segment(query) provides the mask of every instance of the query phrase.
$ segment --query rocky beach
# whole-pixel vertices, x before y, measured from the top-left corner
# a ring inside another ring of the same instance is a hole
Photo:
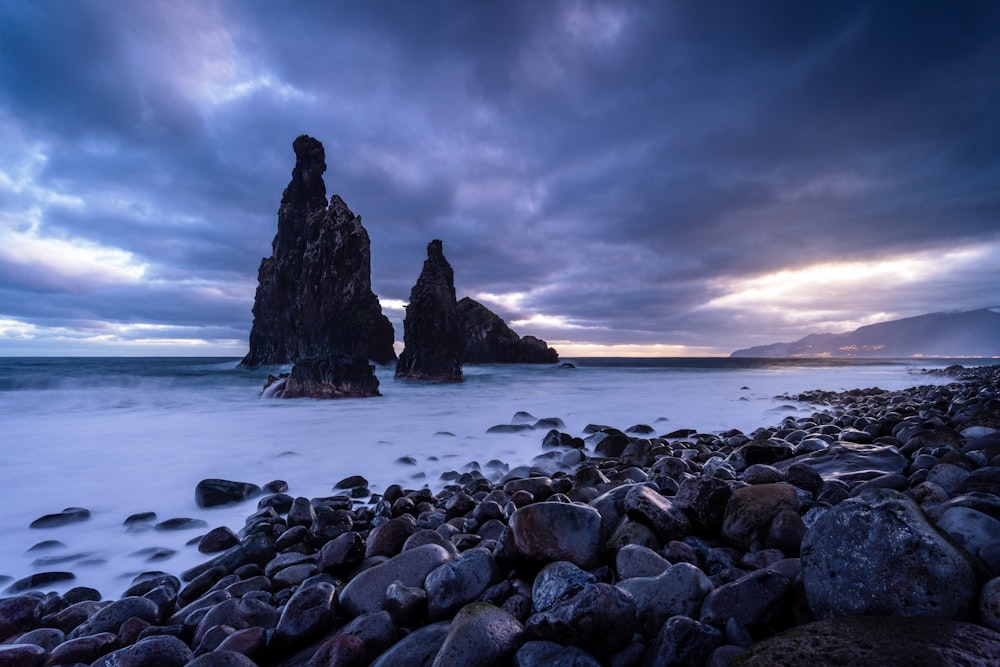
[[[659,437],[649,424],[588,425],[577,438],[560,421],[521,414],[496,429],[538,434],[539,452],[532,465],[509,469],[497,459],[444,475],[440,492],[393,485],[373,494],[363,476],[345,477],[329,497],[295,497],[281,480],[251,482],[205,479],[196,488],[199,506],[238,502],[249,514],[243,526],[218,526],[196,539],[206,561],[183,572],[146,571],[115,601],[88,587],[45,592],[67,575],[57,568],[0,584],[0,665],[91,665],[95,667],[171,665],[723,665],[880,664],[991,665],[1000,660],[1000,366],[938,369],[949,382],[897,390],[809,391],[781,397],[814,408],[752,431],[704,433],[681,427]],[[38,519],[56,541],[61,526],[88,520],[87,508],[70,508]],[[140,525],[156,519],[139,514],[128,519]]]

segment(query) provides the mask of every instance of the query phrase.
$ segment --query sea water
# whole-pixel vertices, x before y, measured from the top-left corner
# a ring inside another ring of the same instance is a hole
[[[464,383],[444,385],[393,380],[391,368],[378,368],[382,397],[333,401],[260,398],[266,376],[281,369],[248,370],[236,368],[237,359],[147,358],[0,358],[0,575],[16,580],[36,572],[71,571],[76,579],[45,588],[60,591],[76,586],[96,587],[107,599],[119,596],[139,572],[160,571],[176,574],[208,558],[194,546],[199,535],[223,524],[238,532],[257,501],[203,510],[194,503],[194,488],[203,478],[219,478],[263,484],[278,479],[288,482],[290,496],[332,496],[334,483],[352,474],[365,476],[376,494],[395,482],[409,488],[442,488],[442,473],[467,471],[497,458],[511,467],[527,465],[539,454],[546,429],[514,433],[486,433],[491,426],[510,423],[517,412],[562,419],[567,433],[580,436],[591,422],[626,429],[641,422],[664,434],[682,427],[707,432],[778,425],[784,416],[813,413],[817,406],[795,404],[778,396],[814,389],[838,390],[877,386],[887,389],[945,382],[945,377],[918,373],[921,368],[956,363],[938,360],[575,359],[571,369],[552,365],[466,365]],[[138,512],[155,512],[159,521],[174,518],[204,519],[208,528],[174,531],[126,530],[124,518]],[[78,524],[46,529],[28,528],[33,519],[71,507],[87,508],[92,518]],[[59,540],[64,546],[42,551],[30,549],[43,540]],[[12,582],[0,582],[0,596]]]

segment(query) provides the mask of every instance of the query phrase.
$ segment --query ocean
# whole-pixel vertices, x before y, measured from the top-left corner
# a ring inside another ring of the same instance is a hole
[[[661,435],[683,427],[705,432],[775,426],[787,415],[811,414],[816,408],[775,397],[812,389],[840,390],[877,386],[890,389],[949,381],[919,370],[952,364],[981,365],[994,360],[778,360],[717,358],[619,359],[568,359],[576,368],[529,365],[466,365],[464,384],[440,385],[394,381],[391,367],[377,369],[383,397],[334,401],[265,399],[259,395],[267,375],[281,369],[237,369],[238,358],[0,358],[0,596],[12,582],[37,572],[71,571],[76,579],[45,587],[62,592],[74,586],[92,586],[109,598],[117,598],[137,574],[151,570],[176,574],[208,558],[195,549],[198,536],[222,524],[238,531],[256,507],[256,500],[221,508],[199,509],[193,494],[199,480],[215,477],[261,484],[285,479],[291,496],[329,496],[335,483],[348,475],[363,474],[376,494],[395,482],[407,488],[442,488],[442,473],[467,471],[497,458],[512,467],[532,464],[547,430],[487,434],[491,426],[510,423],[518,411],[564,420],[568,434],[580,435],[590,422],[626,428],[647,423]],[[158,520],[192,518],[207,521],[207,528],[174,531],[126,530],[124,518],[139,512],[155,512]],[[29,529],[34,518],[79,506],[92,512],[88,521],[55,528]],[[43,551],[32,547],[50,539],[63,544]]]

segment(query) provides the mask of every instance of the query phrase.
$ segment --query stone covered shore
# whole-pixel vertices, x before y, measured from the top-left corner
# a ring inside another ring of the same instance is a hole
[[[311,666],[616,665],[1000,665],[1000,366],[948,370],[955,382],[896,391],[809,392],[786,399],[815,405],[813,414],[788,417],[776,427],[708,435],[682,429],[658,438],[649,427],[588,426],[585,440],[550,429],[534,470],[515,470],[495,482],[477,472],[462,473],[437,494],[394,486],[369,499],[364,479],[346,480],[339,496],[295,499],[273,482],[238,535],[224,528],[209,532],[200,546],[213,557],[179,576],[155,571],[141,576],[119,600],[102,601],[98,591],[78,587],[61,595],[26,590],[0,600],[0,666],[181,667]],[[242,484],[200,484],[203,502],[241,499],[256,487]]]

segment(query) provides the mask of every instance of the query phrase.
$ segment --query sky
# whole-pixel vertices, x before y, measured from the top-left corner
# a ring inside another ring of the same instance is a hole
[[[705,356],[922,313],[1000,307],[1000,4],[991,0],[952,2],[651,1],[363,2],[0,0],[0,355],[244,355],[259,264],[271,251],[280,199],[294,163],[292,140],[308,133],[326,146],[328,194],[338,193],[362,219],[372,241],[372,285],[401,340],[403,309],[432,239],[442,239],[459,295],[481,300],[519,332],[544,338],[564,356]]]

